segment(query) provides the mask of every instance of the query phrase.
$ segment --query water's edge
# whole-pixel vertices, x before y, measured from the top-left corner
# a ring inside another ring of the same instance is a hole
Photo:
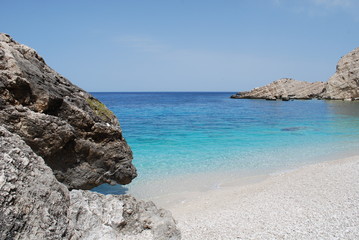
[[[237,100],[229,98],[230,93],[175,93],[92,93],[104,103],[119,117],[124,136],[134,152],[134,163],[138,170],[139,176],[128,186],[113,186],[103,185],[93,190],[108,194],[119,194],[128,193],[146,199],[154,200],[163,196],[185,192],[201,192],[247,181],[249,179],[262,179],[277,172],[292,170],[313,163],[332,160],[359,154],[359,103],[348,102],[311,100],[310,101],[271,102],[263,100]]]

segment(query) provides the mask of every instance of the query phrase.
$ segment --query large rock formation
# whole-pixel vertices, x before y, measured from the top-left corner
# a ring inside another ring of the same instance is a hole
[[[326,82],[320,82],[310,83],[286,78],[275,81],[263,87],[256,88],[247,92],[239,92],[236,94],[231,96],[231,98],[238,98],[261,99],[273,100],[280,99],[284,100],[295,99],[311,99],[313,98],[333,100],[359,100],[359,48],[356,49],[342,57],[339,61],[336,68],[336,73]]]
[[[328,81],[325,91],[322,96],[323,99],[330,99],[341,100],[346,99],[350,100],[359,99],[359,48],[356,49],[347,54],[340,59],[336,67],[336,72]]]
[[[57,181],[51,170],[39,156],[17,135],[0,126],[0,239],[79,239],[95,239],[108,240],[125,239],[129,236],[137,236],[137,239],[148,239],[148,236],[153,236],[153,239],[170,239],[175,240],[180,239],[180,234],[169,211],[159,209],[151,202],[138,201],[131,196],[119,195],[106,195],[83,190],[74,190],[70,191],[62,184]]]
[[[136,175],[136,171],[132,163],[132,153],[121,132],[117,118],[101,103],[86,92],[72,84],[46,65],[44,61],[33,49],[15,42],[8,35],[0,34],[0,239],[128,239],[180,239],[180,233],[170,212],[158,208],[151,202],[137,201],[134,197],[123,195],[104,195],[84,190],[70,190],[75,188],[88,189],[103,183],[129,183]]]
[[[51,167],[57,179],[70,188],[90,189],[103,183],[118,184],[128,184],[136,175],[136,170],[132,164],[132,153],[123,136],[117,119],[111,111],[91,95],[73,84],[46,65],[44,60],[32,49],[16,42],[6,34],[0,34],[0,123],[6,126],[11,132],[16,133],[39,155],[44,159],[47,165]]]
[[[232,98],[262,99],[273,100],[280,99],[284,100],[293,99],[307,99],[318,98],[324,90],[326,84],[322,82],[309,83],[311,82],[300,81],[288,78],[284,78],[273,82],[263,87],[256,88],[248,92],[240,92],[232,96]]]

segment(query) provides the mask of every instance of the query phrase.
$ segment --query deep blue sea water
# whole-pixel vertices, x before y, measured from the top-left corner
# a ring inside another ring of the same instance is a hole
[[[291,101],[287,102],[258,100],[234,99],[229,98],[232,93],[181,92],[167,93],[92,93],[118,116],[124,136],[134,153],[134,164],[138,170],[138,177],[127,187],[102,185],[95,190],[105,193],[116,193],[146,191],[152,182],[165,182],[175,176],[185,176],[189,178],[196,175],[211,176],[217,175],[228,176],[239,176],[249,173],[268,172],[289,169],[306,164],[335,158],[359,152],[359,102],[327,101],[314,100],[306,101]],[[162,188],[160,183],[154,188]],[[156,195],[156,189],[152,190],[152,194]],[[158,189],[158,193],[167,191]],[[202,184],[207,184],[205,180]]]

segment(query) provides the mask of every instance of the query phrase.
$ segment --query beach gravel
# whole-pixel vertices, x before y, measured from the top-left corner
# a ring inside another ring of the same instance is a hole
[[[178,222],[184,239],[313,239],[359,239],[359,156],[340,160],[307,166],[294,171],[277,174],[269,177],[262,182],[243,186],[228,187],[203,193],[194,200],[175,205],[171,209]]]

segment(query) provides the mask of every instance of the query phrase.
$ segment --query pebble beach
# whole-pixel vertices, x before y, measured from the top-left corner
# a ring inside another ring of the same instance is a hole
[[[183,239],[187,240],[204,239],[359,239],[359,182],[358,178],[359,172],[359,155],[348,158],[305,166],[295,170],[272,175],[259,182],[245,185],[224,187],[206,192],[190,193],[191,197],[178,203],[166,206],[173,214],[181,230]]]

